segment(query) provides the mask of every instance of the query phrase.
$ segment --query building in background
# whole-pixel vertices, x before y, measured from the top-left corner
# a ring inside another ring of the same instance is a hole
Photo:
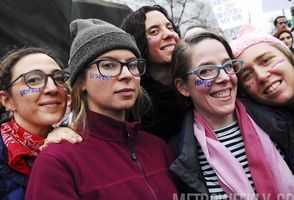
[[[17,0],[0,0],[0,57],[13,48],[27,46],[48,47],[53,50],[66,66],[68,59],[71,41],[69,33],[69,25],[72,20],[79,18],[98,18],[119,26],[123,18],[132,11],[129,7],[123,4],[119,4],[110,2],[95,0],[27,0],[23,1]]]

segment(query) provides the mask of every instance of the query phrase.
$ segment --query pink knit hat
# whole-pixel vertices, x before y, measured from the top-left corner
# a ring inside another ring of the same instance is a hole
[[[242,26],[238,34],[236,39],[230,42],[230,45],[232,49],[234,57],[237,58],[248,48],[253,45],[261,43],[275,43],[282,44],[284,47],[285,45],[283,42],[276,38],[257,29],[253,26],[249,24],[247,24]]]

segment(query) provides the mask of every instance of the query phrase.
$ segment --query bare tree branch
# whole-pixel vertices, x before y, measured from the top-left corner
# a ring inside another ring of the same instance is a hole
[[[184,0],[183,4],[182,2],[182,7],[181,12],[178,18],[177,25],[178,26],[182,25],[181,24],[181,22],[183,15],[184,14],[187,2],[187,0]]]
[[[188,24],[188,23],[201,24],[207,25],[208,21],[207,22],[207,17],[210,13],[211,12],[204,2],[203,1],[193,0],[195,1],[187,0],[145,0],[145,2],[147,2],[152,5],[153,4],[159,4],[166,8],[174,24],[180,28],[184,25],[184,26]],[[206,8],[210,11],[205,12]],[[211,16],[209,21],[211,22]],[[214,19],[213,17],[212,22]]]

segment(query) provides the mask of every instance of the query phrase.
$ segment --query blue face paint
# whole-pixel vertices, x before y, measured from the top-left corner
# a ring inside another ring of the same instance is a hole
[[[90,78],[104,80],[109,80],[112,78],[108,76],[103,76],[99,74],[94,73],[90,73]]]
[[[206,87],[211,87],[211,86],[213,82],[212,80],[196,80],[195,83],[196,86],[199,86],[204,85]]]
[[[23,96],[28,93],[34,93],[41,92],[41,89],[39,88],[27,88],[29,89],[25,89],[20,91],[20,95]]]
[[[154,35],[156,36],[147,36],[147,40],[156,40],[160,39],[159,35]]]
[[[251,83],[245,87],[247,90],[253,87],[254,85],[255,87],[255,83],[253,82]]]

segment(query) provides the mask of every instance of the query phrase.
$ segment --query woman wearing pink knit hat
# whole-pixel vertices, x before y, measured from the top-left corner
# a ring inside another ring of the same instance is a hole
[[[238,37],[230,43],[235,58],[241,59],[245,61],[244,66],[238,77],[240,89],[246,94],[257,102],[273,107],[285,107],[293,111],[294,107],[294,59],[292,54],[286,46],[278,39],[272,36],[262,32],[249,25],[242,27]]]

